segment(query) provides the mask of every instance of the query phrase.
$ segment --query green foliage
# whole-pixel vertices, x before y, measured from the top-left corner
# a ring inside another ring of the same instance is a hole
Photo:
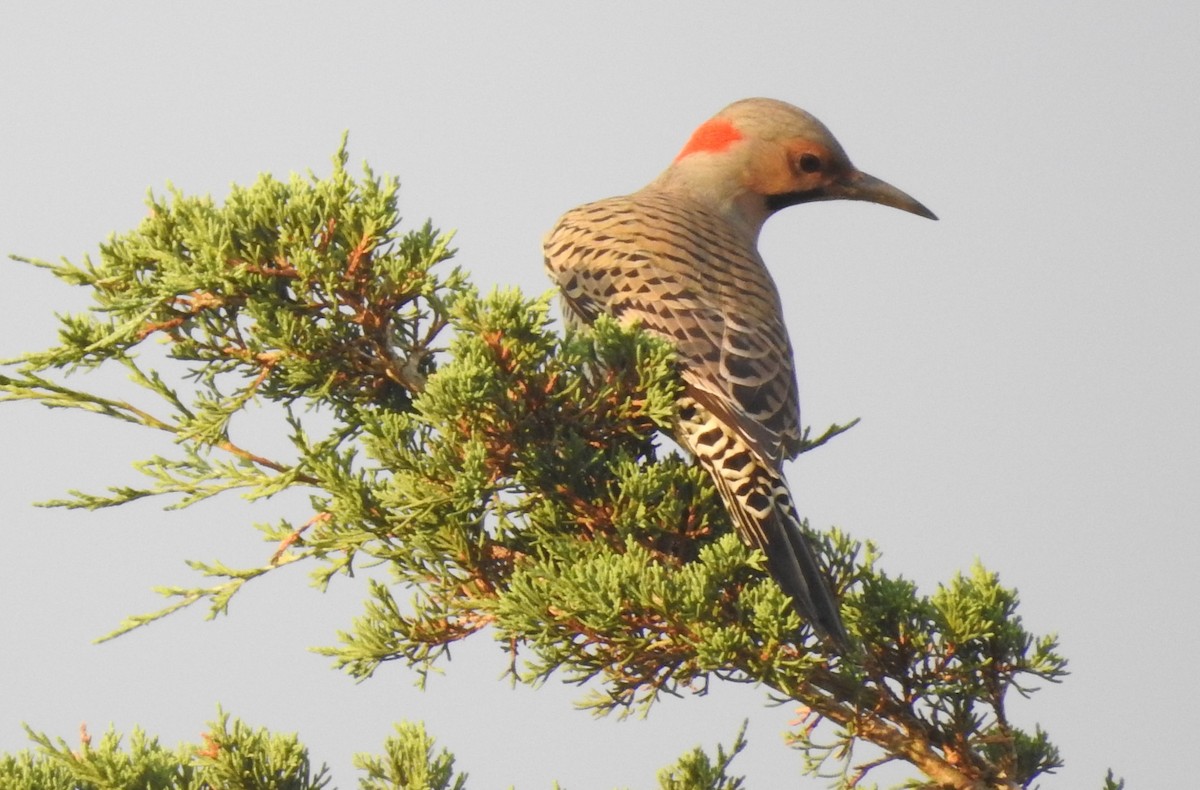
[[[727,775],[731,761],[746,747],[747,743],[744,737],[746,725],[744,721],[729,751],[718,745],[716,760],[713,760],[699,747],[680,758],[676,765],[658,772],[660,790],[744,790],[744,777]]]
[[[434,756],[434,739],[427,735],[423,725],[405,722],[396,725],[396,734],[386,739],[384,756],[360,755],[355,756],[355,765],[367,774],[359,783],[361,790],[463,790],[466,785],[467,774],[453,774],[454,757],[444,749]]]
[[[327,771],[323,766],[312,779],[306,750],[299,742],[295,734],[274,735],[261,728],[253,729],[237,720],[230,723],[228,714],[220,713],[218,719],[203,736],[204,746],[196,751],[196,761],[205,774],[205,786],[227,788],[231,790],[309,790],[318,790],[328,784]]]
[[[0,756],[0,788],[7,790],[273,790],[334,790],[325,766],[313,772],[307,750],[293,734],[273,734],[261,728],[255,729],[221,711],[197,742],[167,748],[137,728],[130,734],[128,747],[121,748],[122,737],[109,728],[96,744],[83,727],[78,747],[26,728],[35,749]],[[356,785],[363,790],[466,790],[467,774],[454,772],[455,757],[446,749],[439,749],[421,723],[401,722],[385,740],[383,754],[356,753],[353,765],[362,772]],[[744,723],[729,751],[719,745],[714,759],[697,747],[657,775],[663,790],[741,790],[744,780],[727,774],[731,762],[745,747]]]
[[[325,653],[354,677],[369,678],[383,662],[402,661],[423,677],[455,642],[490,626],[520,683],[591,682],[580,704],[598,713],[644,712],[658,700],[723,680],[761,684],[779,699],[802,705],[802,726],[790,735],[813,773],[852,787],[879,763],[899,758],[942,786],[1027,786],[1062,762],[1044,732],[1022,730],[1008,720],[1005,697],[1066,674],[1055,638],[1030,635],[1016,614],[1017,594],[980,566],[923,597],[912,583],[881,570],[878,550],[837,530],[811,533],[862,649],[843,657],[827,654],[764,571],[764,557],[738,543],[709,479],[688,460],[657,445],[657,432],[671,428],[679,385],[670,349],[634,329],[602,321],[587,334],[556,334],[546,297],[530,299],[513,290],[478,296],[458,269],[448,268],[449,238],[429,226],[401,233],[394,180],[347,174],[344,146],[329,178],[259,179],[250,189],[235,188],[223,205],[178,193],[150,201],[150,214],[136,230],[102,244],[99,264],[30,262],[90,291],[96,304],[83,315],[62,316],[58,346],[8,362],[0,383],[5,398],[94,412],[173,436],[178,451],[137,463],[147,482],[47,504],[98,509],[156,496],[177,508],[232,491],[254,500],[295,488],[308,493],[312,511],[304,523],[255,524],[271,548],[260,565],[246,569],[193,561],[205,584],[161,588],[170,601],[162,610],[126,619],[111,637],[201,601],[215,617],[252,580],[292,562],[307,562],[318,588],[365,562],[385,567],[392,582],[370,581],[364,611]],[[362,763],[377,783],[412,777],[413,786],[460,786],[421,730],[401,728],[380,760]],[[723,774],[742,741],[727,755],[681,762],[665,786],[738,787]],[[65,385],[64,374],[101,367],[126,369],[134,395],[99,394]],[[265,437],[287,436],[291,454],[275,457],[255,446]],[[855,747],[866,742],[884,751],[883,759],[855,762]],[[835,426],[808,446],[815,448],[849,426]]]
[[[306,749],[300,745],[295,735],[273,735],[262,729],[253,729],[221,712],[198,744],[183,744],[169,750],[137,728],[131,733],[127,749],[121,749],[121,737],[110,727],[96,744],[83,728],[79,747],[74,749],[64,741],[26,729],[37,750],[0,757],[0,786],[10,790],[201,790],[220,787],[229,790],[318,790],[329,787],[327,769],[323,766],[313,774]]]

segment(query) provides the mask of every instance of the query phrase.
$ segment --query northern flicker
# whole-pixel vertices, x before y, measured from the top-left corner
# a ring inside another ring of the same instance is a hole
[[[935,215],[909,195],[856,169],[829,130],[815,117],[782,101],[754,97],[731,104],[697,129],[667,170],[635,194],[588,203],[566,213],[544,239],[545,266],[560,288],[567,321],[589,323],[604,313],[668,340],[676,348],[684,386],[675,437],[711,475],[742,540],[764,552],[771,572],[802,618],[840,651],[850,644],[835,599],[803,531],[781,466],[803,448],[795,368],[779,293],[758,252],[757,239],[765,219],[782,208],[808,202],[841,199],[875,202],[936,220]]]

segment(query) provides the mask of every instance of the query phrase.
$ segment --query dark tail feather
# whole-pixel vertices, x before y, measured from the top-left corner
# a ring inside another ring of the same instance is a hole
[[[799,615],[843,653],[850,651],[850,636],[842,625],[838,602],[833,596],[817,562],[808,538],[800,529],[799,523],[794,523],[776,509],[776,518],[762,530],[767,533],[767,545],[763,547],[770,573],[789,596]]]
[[[781,471],[756,452],[739,433],[731,429],[691,396],[686,396],[680,400],[680,424],[677,436],[681,444],[689,448],[712,478],[732,520],[744,541],[764,551],[772,575],[785,593],[790,596],[799,615],[840,652],[850,652],[852,644],[840,618],[839,607],[817,562],[815,554],[804,532],[786,481]]]
[[[762,527],[767,542],[763,549],[772,575],[785,593],[790,596],[797,611],[804,620],[810,623],[819,634],[831,642],[840,652],[845,653],[851,649],[850,639],[842,622],[838,604],[816,560],[815,553],[808,538],[804,533],[785,486],[783,492],[786,497],[782,502],[777,492],[773,516]]]

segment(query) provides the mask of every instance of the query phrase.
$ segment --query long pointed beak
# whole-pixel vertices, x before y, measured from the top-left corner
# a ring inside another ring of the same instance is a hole
[[[855,170],[821,190],[825,199],[841,199],[865,201],[895,208],[934,220],[938,219],[936,215],[921,203],[906,193],[882,180],[860,171]]]

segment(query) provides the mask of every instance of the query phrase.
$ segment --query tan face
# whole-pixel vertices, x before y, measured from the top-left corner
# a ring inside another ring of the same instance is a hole
[[[912,197],[890,185],[855,168],[840,148],[808,138],[792,138],[780,141],[760,141],[747,164],[743,183],[747,190],[764,198],[766,208],[770,212],[801,203],[829,200],[849,200],[871,202],[896,208],[935,220],[935,215]]]
[[[827,187],[853,169],[840,152],[835,152],[819,142],[800,138],[762,143],[752,159],[746,174],[746,187],[751,191],[763,196],[813,192]]]

